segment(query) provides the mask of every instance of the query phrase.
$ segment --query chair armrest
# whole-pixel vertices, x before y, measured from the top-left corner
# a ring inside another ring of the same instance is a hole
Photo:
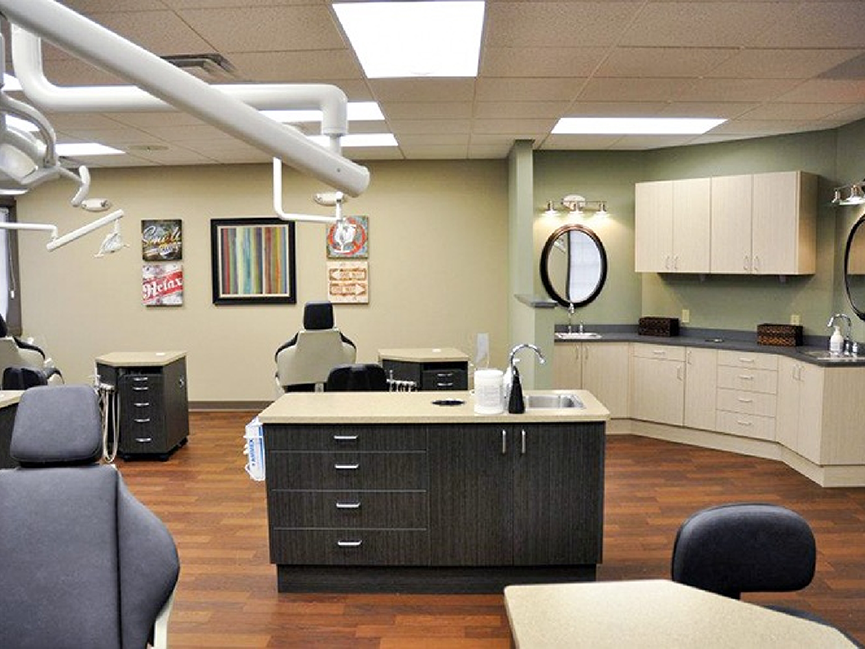
[[[176,585],[175,587],[156,619],[153,629],[152,636],[152,643],[150,646],[154,649],[168,649],[168,624],[174,601],[176,592]]]

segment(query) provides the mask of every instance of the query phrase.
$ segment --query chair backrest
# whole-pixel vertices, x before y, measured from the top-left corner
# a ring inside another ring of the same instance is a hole
[[[177,581],[179,564],[174,541],[161,521],[131,495],[115,467],[96,465],[102,451],[99,409],[94,391],[87,386],[40,386],[27,391],[20,398],[9,451],[21,467],[0,471],[0,612],[0,647],[145,647],[158,614],[170,598]]]
[[[701,510],[690,517],[680,526],[674,544],[672,560],[672,580],[704,590],[738,599],[743,592],[777,592],[798,590],[806,587],[813,579],[816,560],[816,542],[812,531],[806,520],[791,510],[777,505],[757,503],[736,503]]]
[[[325,391],[388,391],[386,374],[382,366],[378,364],[345,364],[336,366],[329,373],[325,386]]]
[[[19,367],[11,366],[5,368],[2,373],[2,390],[25,390],[37,386],[48,384],[48,379],[44,371],[40,369],[29,367]]]
[[[17,343],[11,335],[4,337],[0,337],[0,372],[7,367],[31,367],[40,369],[43,367],[44,359],[37,351],[19,347]]]

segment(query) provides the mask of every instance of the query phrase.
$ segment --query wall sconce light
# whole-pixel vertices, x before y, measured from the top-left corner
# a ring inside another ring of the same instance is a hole
[[[559,202],[551,200],[547,201],[543,215],[548,216],[558,216],[562,211],[580,216],[585,216],[586,211],[594,211],[596,217],[604,218],[608,216],[605,200],[589,200],[580,195],[574,194],[564,196]]]
[[[863,184],[865,184],[865,180],[840,187],[834,189],[834,196],[832,202],[835,205],[840,205],[844,206],[865,204],[865,191],[863,191]]]

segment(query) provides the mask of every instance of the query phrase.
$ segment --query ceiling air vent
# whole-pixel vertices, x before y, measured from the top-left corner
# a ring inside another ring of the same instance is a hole
[[[163,56],[164,60],[206,81],[222,81],[236,79],[236,68],[229,60],[219,53],[202,53],[200,54],[187,54]]]

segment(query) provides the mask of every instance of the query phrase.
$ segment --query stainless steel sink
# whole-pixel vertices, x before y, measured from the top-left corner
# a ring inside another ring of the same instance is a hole
[[[861,356],[851,356],[835,354],[832,353],[827,350],[800,350],[801,353],[817,360],[838,363],[865,361],[865,357]]]
[[[603,336],[601,334],[594,332],[557,332],[553,335],[555,340],[581,340],[598,339]]]
[[[527,409],[547,409],[584,408],[585,406],[578,396],[573,394],[530,394],[525,396],[525,405]]]

